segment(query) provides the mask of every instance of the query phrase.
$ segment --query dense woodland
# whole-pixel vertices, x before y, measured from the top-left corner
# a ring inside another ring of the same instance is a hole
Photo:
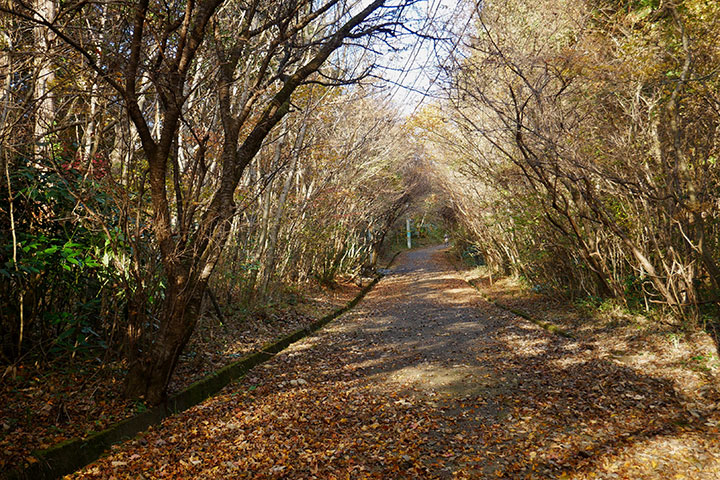
[[[513,0],[458,3],[453,13],[462,25],[433,24],[432,9],[422,1],[266,0],[0,0],[0,373],[9,381],[25,363],[45,368],[77,361],[118,362],[124,366],[124,395],[156,405],[164,400],[179,358],[205,310],[265,304],[312,285],[332,286],[337,278],[371,277],[412,215],[418,228],[432,222],[438,240],[448,231],[457,250],[483,264],[492,276],[518,276],[535,291],[598,305],[609,301],[684,332],[708,331],[720,345],[720,5],[715,0]],[[426,42],[422,59],[432,81],[422,107],[413,110],[389,97],[399,71],[382,61],[420,41]]]
[[[403,12],[412,2],[353,4],[338,1],[260,2],[63,2],[44,0],[33,2],[5,2],[2,7],[2,212],[2,357],[6,366],[30,357],[46,359],[104,348],[128,361],[127,393],[156,403],[162,399],[178,356],[187,342],[208,296],[216,303],[261,301],[280,288],[312,280],[330,284],[336,275],[374,267],[384,237],[421,185],[412,173],[420,159],[403,135],[400,117],[364,88],[346,88],[373,71],[373,57],[411,29]]]
[[[720,70],[720,3],[704,0],[673,1],[657,0],[570,2],[545,0],[533,3],[521,1],[487,2],[463,51],[447,66],[447,99],[440,105],[427,108],[416,127],[432,138],[432,153],[437,159],[439,177],[451,199],[453,215],[459,226],[459,237],[476,246],[496,273],[521,275],[537,290],[564,292],[570,298],[614,299],[635,311],[653,312],[658,321],[672,323],[686,329],[707,328],[713,335],[720,324],[720,215]]]

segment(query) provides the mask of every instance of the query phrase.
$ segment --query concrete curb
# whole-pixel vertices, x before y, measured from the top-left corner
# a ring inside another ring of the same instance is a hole
[[[483,293],[480,288],[475,282],[466,280],[468,284],[474,287],[485,301],[494,305],[499,308],[510,312],[529,321],[554,334],[567,338],[573,339],[576,337],[571,333],[566,331],[554,324],[534,318],[529,314],[525,312],[508,306],[490,298]]]
[[[115,424],[103,431],[84,438],[71,439],[46,450],[33,452],[33,456],[38,461],[25,468],[18,468],[0,475],[4,480],[44,480],[55,479],[73,472],[95,461],[114,444],[130,439],[150,426],[158,424],[165,418],[194,406],[215,394],[232,381],[242,376],[252,368],[268,360],[291,344],[313,333],[356,306],[362,299],[383,277],[378,275],[373,281],[363,288],[357,296],[345,306],[327,315],[307,326],[264,346],[258,351],[212,373],[192,384],[188,388],[169,399],[165,404],[154,407],[144,412]],[[388,265],[389,267],[398,255],[395,255]]]
[[[464,280],[477,291],[484,300],[503,310],[507,311],[527,320],[539,326],[549,332],[570,339],[575,339],[575,336],[571,333],[551,323],[537,319],[525,312],[508,306],[491,298],[484,294],[479,286],[471,280]],[[446,251],[446,254],[451,264],[456,271],[460,272],[460,270],[451,256]]]

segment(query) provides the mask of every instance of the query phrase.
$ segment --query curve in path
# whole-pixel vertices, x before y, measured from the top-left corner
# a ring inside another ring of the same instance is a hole
[[[115,450],[111,455],[74,476],[78,478],[137,477],[152,478],[545,478],[602,476],[603,459],[632,442],[673,433],[682,411],[670,385],[593,356],[592,350],[573,340],[555,336],[524,320],[484,302],[451,266],[440,246],[403,253],[390,275],[355,309],[316,334],[297,343],[205,403],[165,421],[161,426]]]

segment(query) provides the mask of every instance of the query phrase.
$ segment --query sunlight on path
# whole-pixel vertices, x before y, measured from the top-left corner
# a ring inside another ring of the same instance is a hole
[[[315,335],[288,348],[216,397],[167,421],[139,439],[126,444],[73,478],[157,478],[532,478],[668,478],[662,473],[683,466],[675,457],[684,455],[693,466],[691,478],[717,478],[717,437],[697,428],[668,383],[598,357],[577,341],[555,336],[513,315],[487,304],[449,265],[440,246],[403,253],[392,273],[356,308]]]

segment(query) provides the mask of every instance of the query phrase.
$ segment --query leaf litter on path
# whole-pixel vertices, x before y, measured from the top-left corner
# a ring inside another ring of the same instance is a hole
[[[171,418],[137,438],[113,449],[112,453],[69,478],[340,478],[511,478],[526,479],[567,478],[719,478],[718,418],[706,412],[693,414],[684,395],[676,391],[671,380],[606,356],[594,337],[566,340],[487,303],[450,267],[439,247],[408,252],[399,259],[397,271],[381,282],[356,309],[309,338],[295,344],[200,405]]]

